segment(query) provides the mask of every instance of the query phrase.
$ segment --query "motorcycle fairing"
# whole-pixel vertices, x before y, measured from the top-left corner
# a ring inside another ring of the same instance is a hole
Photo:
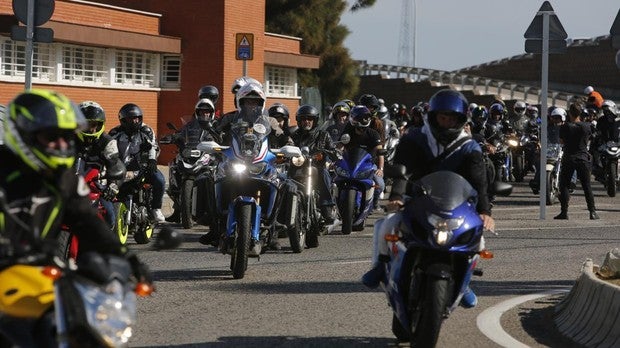
[[[260,237],[260,227],[261,207],[256,200],[252,197],[243,196],[239,196],[232,201],[229,206],[228,213],[226,236],[228,238],[233,238],[235,234],[236,230],[237,222],[236,211],[235,207],[241,205],[252,205],[253,208],[252,213],[252,229],[251,233],[252,239],[255,243],[259,241]]]
[[[38,318],[51,308],[54,302],[54,288],[53,279],[43,274],[43,267],[38,266],[20,265],[14,265],[0,271],[0,313],[19,318]]]

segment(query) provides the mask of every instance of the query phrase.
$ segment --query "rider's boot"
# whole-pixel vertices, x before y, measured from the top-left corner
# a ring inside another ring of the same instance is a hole
[[[461,297],[460,305],[465,308],[472,308],[476,306],[477,304],[477,297],[471,288],[468,286],[464,293],[462,299]]]

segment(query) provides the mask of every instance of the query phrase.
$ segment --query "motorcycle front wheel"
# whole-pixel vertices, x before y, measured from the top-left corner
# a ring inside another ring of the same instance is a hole
[[[347,235],[351,233],[353,229],[353,217],[355,208],[356,196],[357,191],[350,189],[345,192],[344,200],[345,201],[341,202],[342,206],[341,214],[342,222],[342,234]]]
[[[423,302],[416,320],[412,320],[411,325],[412,338],[411,341],[411,346],[420,347],[435,347],[438,339],[442,323],[445,317],[449,299],[452,297],[450,283],[448,279],[432,277],[428,277]]]
[[[194,180],[189,179],[184,181],[183,182],[181,194],[180,198],[181,206],[181,223],[184,229],[190,229],[193,227],[192,210],[192,195],[194,183]]]
[[[233,250],[231,257],[231,268],[234,279],[241,279],[244,277],[248,262],[248,257],[252,224],[252,206],[247,204],[236,206],[236,216],[237,220],[236,229],[236,237]]]
[[[116,217],[115,230],[118,236],[120,243],[124,245],[127,241],[129,232],[129,227],[126,222],[127,216],[127,206],[123,202],[119,202],[114,204],[116,212]]]
[[[302,215],[301,202],[300,198],[298,194],[289,194],[285,202],[285,207],[291,210],[290,214],[294,214],[291,216],[293,224],[287,227],[287,232],[292,250],[295,253],[300,253],[304,250],[304,246],[306,241],[306,230],[305,226],[302,226]]]
[[[555,204],[558,200],[559,191],[558,186],[556,175],[552,172],[547,170],[546,175],[546,180],[547,184],[546,191],[546,205],[551,205]]]

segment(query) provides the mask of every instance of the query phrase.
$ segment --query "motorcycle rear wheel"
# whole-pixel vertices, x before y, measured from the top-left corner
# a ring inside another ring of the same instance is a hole
[[[190,229],[193,227],[192,208],[192,196],[194,180],[184,180],[180,198],[181,206],[181,212],[180,216],[182,225],[184,229]]]
[[[247,269],[252,223],[251,224],[252,206],[247,204],[236,206],[237,229],[236,234],[236,239],[234,245],[233,252],[231,256],[231,268],[234,279],[242,279],[244,276]]]
[[[411,346],[420,347],[435,347],[438,339],[442,323],[445,317],[449,299],[452,297],[450,283],[448,279],[429,277],[427,281],[424,301],[417,320],[411,322],[411,331],[412,333]]]

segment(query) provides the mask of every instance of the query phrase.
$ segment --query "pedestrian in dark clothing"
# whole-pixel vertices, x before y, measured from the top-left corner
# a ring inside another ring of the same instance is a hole
[[[569,113],[570,121],[562,125],[559,133],[560,141],[563,145],[563,153],[559,180],[560,192],[559,198],[561,206],[561,213],[553,218],[556,219],[568,219],[568,207],[570,196],[569,190],[572,176],[575,171],[583,189],[591,220],[599,219],[595,206],[593,194],[591,186],[591,156],[588,151],[587,145],[591,134],[591,128],[589,124],[581,121],[581,116],[584,106],[581,102],[570,104]],[[559,108],[558,112],[565,112],[563,109]]]

